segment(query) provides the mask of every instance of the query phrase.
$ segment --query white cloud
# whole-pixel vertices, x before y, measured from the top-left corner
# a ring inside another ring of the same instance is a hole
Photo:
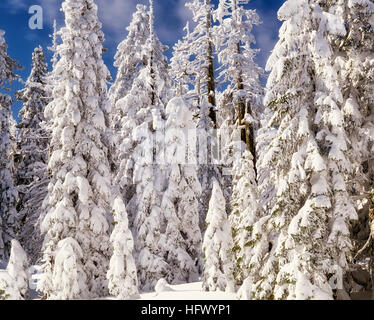
[[[193,17],[192,11],[185,5],[186,1],[182,0],[183,1],[179,1],[177,8],[176,13],[179,19],[186,22],[188,21],[192,21]]]
[[[274,23],[274,17],[277,16],[275,11],[269,11],[265,12],[261,12],[260,15],[262,22],[262,24],[254,28],[254,34],[256,38],[256,43],[255,48],[261,48],[258,59],[259,64],[263,67],[265,67],[268,58],[275,45],[278,40],[278,29],[279,29],[278,25]]]
[[[9,8],[9,12],[10,14],[14,14],[18,12],[20,10],[25,10],[27,9],[27,5],[25,2],[25,0],[8,0],[4,3],[0,5],[3,6],[5,5],[6,8]]]

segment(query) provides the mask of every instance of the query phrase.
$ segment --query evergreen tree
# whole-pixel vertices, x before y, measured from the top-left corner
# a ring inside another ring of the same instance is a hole
[[[20,244],[17,240],[13,239],[11,243],[11,252],[9,262],[6,270],[13,279],[15,283],[15,287],[20,294],[23,299],[29,299],[29,279],[30,277],[28,268],[29,266],[28,259],[26,253]]]
[[[216,46],[221,67],[220,80],[228,85],[222,95],[220,109],[221,117],[224,122],[221,128],[221,137],[227,141],[220,141],[226,148],[225,165],[232,166],[232,176],[224,177],[225,180],[232,180],[226,182],[225,188],[231,190],[231,201],[232,205],[230,219],[234,237],[234,248],[236,263],[235,273],[236,283],[241,284],[248,275],[249,260],[251,256],[248,244],[250,240],[253,224],[259,213],[256,174],[257,155],[255,141],[255,130],[258,125],[263,92],[259,79],[263,73],[261,69],[254,61],[257,51],[251,47],[256,42],[252,33],[253,27],[261,22],[255,10],[248,10],[239,4],[247,4],[249,1],[221,0],[213,17],[220,23],[215,28],[216,40]]]
[[[138,56],[142,58],[142,63],[135,78],[132,83],[129,92],[116,103],[116,108],[120,108],[125,116],[121,121],[118,140],[122,143],[118,146],[120,163],[118,173],[115,180],[121,188],[121,192],[124,199],[129,217],[129,224],[134,234],[135,248],[134,252],[138,273],[139,287],[144,290],[152,290],[157,280],[167,274],[167,264],[164,257],[159,248],[159,239],[162,223],[162,219],[160,210],[163,190],[165,190],[166,176],[162,163],[155,161],[158,151],[157,147],[154,143],[153,138],[155,132],[163,132],[165,114],[164,110],[169,98],[170,82],[168,71],[167,59],[162,53],[167,49],[159,40],[154,30],[154,17],[153,2],[150,1],[149,19],[148,23],[149,35],[141,49]]]
[[[137,147],[137,143],[133,136],[136,127],[148,122],[152,122],[152,108],[160,109],[162,114],[169,98],[170,82],[168,71],[167,59],[162,53],[168,48],[161,43],[154,31],[153,22],[153,6],[151,6],[151,12],[147,12],[145,6],[138,6],[138,10],[129,29],[129,36],[118,48],[116,63],[119,69],[116,81],[110,91],[112,103],[115,104],[113,126],[116,136],[116,142],[118,169],[115,181],[120,187],[129,215],[129,222],[132,229],[135,212],[136,200],[136,185],[133,180],[135,163],[137,159],[132,155]]]
[[[22,297],[18,289],[15,281],[9,274],[6,270],[0,270],[0,300],[22,300]]]
[[[134,163],[133,180],[136,190],[129,206],[135,213],[133,221],[133,229],[135,245],[135,256],[138,273],[139,286],[141,290],[146,291],[153,290],[156,283],[159,279],[167,276],[170,271],[162,245],[162,233],[166,226],[161,208],[162,197],[166,187],[166,175],[165,166],[155,159],[154,155],[157,154],[154,142],[154,132],[163,132],[164,121],[161,117],[158,107],[147,109],[153,117],[135,128],[133,132],[134,141],[137,145],[132,155]]]
[[[189,52],[190,57],[194,57],[194,63],[191,65],[193,69],[192,71],[195,79],[199,81],[199,92],[201,95],[206,97],[210,105],[209,110],[209,116],[213,124],[213,128],[217,129],[216,100],[216,85],[215,81],[214,50],[213,35],[212,30],[213,26],[212,15],[213,7],[210,0],[194,0],[185,4],[193,12],[193,20],[196,24],[196,26],[192,32],[187,34],[187,38],[184,40],[190,45]],[[204,99],[200,98],[201,102]]]
[[[113,121],[112,126],[117,132],[121,127],[121,119],[127,116],[127,114],[123,112],[122,108],[117,107],[117,103],[119,100],[127,95],[131,88],[134,80],[138,75],[140,70],[147,64],[147,57],[144,51],[144,46],[150,35],[149,14],[146,5],[137,5],[136,11],[133,15],[131,23],[127,28],[128,34],[126,39],[119,44],[114,59],[115,59],[114,66],[118,69],[115,81],[109,91],[109,95],[110,101],[113,107]]]
[[[252,153],[255,167],[256,165],[256,152],[254,136],[257,115],[260,107],[263,93],[260,82],[260,77],[263,73],[260,67],[254,61],[257,51],[251,47],[256,42],[252,33],[253,26],[257,25],[261,22],[255,10],[245,9],[239,5],[239,0],[221,0],[214,14],[215,19],[219,21],[219,25],[214,28],[217,35],[215,39],[221,70],[219,78],[222,82],[229,84],[224,93],[225,97],[230,97],[230,105],[225,104],[225,108],[232,109],[225,112],[229,115],[231,123],[237,123],[241,131],[241,139],[246,145],[246,149]],[[240,4],[247,4],[249,1],[241,1]]]
[[[9,95],[5,93],[0,93],[0,183],[0,262],[7,262],[9,258],[11,247],[11,240],[15,238],[18,221],[16,209],[16,202],[18,198],[18,192],[14,185],[14,162],[13,158],[14,148],[14,132],[12,132],[12,125],[14,121],[12,117],[11,110],[12,101]],[[16,61],[11,58],[7,55],[7,45],[4,38],[5,31],[0,30],[0,89],[9,90],[7,86],[19,77],[13,71],[20,68]]]
[[[134,245],[133,237],[129,228],[126,209],[121,197],[117,197],[115,200],[113,213],[115,226],[111,236],[111,241],[113,245],[113,254],[110,261],[110,266],[107,275],[109,282],[109,290],[111,294],[123,300],[125,299],[137,297],[139,295],[138,290],[137,272],[134,259],[132,253],[133,253]]]
[[[49,101],[48,93],[46,90],[47,81],[46,79],[48,71],[47,66],[42,48],[39,47],[34,50],[32,57],[33,63],[33,67],[30,75],[23,90],[17,92],[17,98],[23,102],[23,106],[19,114],[21,120],[18,126],[20,130],[17,145],[17,167],[16,180],[18,192],[20,197],[17,206],[18,213],[21,220],[21,224],[19,232],[19,237],[22,245],[26,250],[31,259],[31,263],[35,263],[39,255],[43,240],[37,222],[40,215],[40,206],[47,194],[47,189],[49,180],[47,167],[48,157],[49,136],[45,128],[44,110]],[[31,237],[34,241],[29,241]]]
[[[200,227],[203,228],[209,205],[209,201],[212,189],[212,177],[216,177],[221,182],[221,173],[218,163],[218,146],[216,129],[218,129],[216,88],[214,44],[213,17],[213,6],[210,0],[194,0],[186,3],[186,6],[192,11],[195,27],[190,31],[189,25],[185,26],[186,34],[182,40],[178,42],[174,48],[173,57],[171,61],[171,74],[174,80],[178,95],[185,93],[186,97],[193,100],[196,109],[197,127],[199,131],[198,151],[199,171],[198,176],[203,190],[200,200],[199,210],[200,214]]]
[[[67,300],[80,299],[86,295],[87,277],[81,262],[84,258],[84,252],[82,251],[82,247],[74,238],[68,237],[59,241],[55,250],[53,273],[50,279],[51,285],[55,290],[51,296],[55,300]]]
[[[195,99],[197,105],[200,105],[201,94],[200,91],[201,80],[198,74],[194,72],[193,67],[195,61],[191,61],[190,46],[192,42],[190,28],[188,21],[184,30],[186,31],[186,35],[174,45],[173,49],[173,53],[170,62],[170,72],[173,82],[175,96],[185,96],[190,98]]]
[[[231,236],[231,227],[227,216],[226,209],[225,198],[217,180],[213,180],[213,186],[212,197],[210,201],[209,210],[207,216],[207,229],[204,236],[203,249],[205,259],[205,263],[203,275],[203,289],[206,291],[217,291],[217,290],[230,292],[234,291],[234,279],[233,275],[234,271],[233,257],[232,254],[233,240]]]
[[[348,145],[349,149],[350,161],[354,168],[349,190],[350,194],[359,199],[357,206],[359,210],[359,220],[352,228],[352,235],[356,245],[358,253],[355,259],[363,259],[367,258],[372,261],[369,271],[373,274],[374,249],[373,236],[371,229],[370,202],[370,192],[374,186],[374,160],[373,156],[374,146],[374,114],[373,101],[374,97],[372,93],[374,86],[373,60],[374,30],[371,22],[374,17],[374,5],[372,1],[366,0],[364,1],[350,1],[345,4],[339,4],[335,9],[346,22],[347,35],[334,40],[332,44],[340,57],[337,64],[341,70],[341,80],[343,84],[344,100],[344,106],[343,110],[345,122],[345,127],[348,133],[349,141]]]
[[[265,103],[275,112],[270,124],[279,128],[266,156],[266,162],[275,169],[270,178],[278,186],[276,203],[269,216],[258,221],[254,228],[267,232],[258,233],[254,243],[256,265],[263,265],[261,270],[256,269],[251,272],[261,277],[253,280],[253,296],[262,299],[333,299],[333,291],[328,281],[329,277],[340,269],[347,271],[352,248],[349,233],[350,221],[358,217],[347,191],[347,177],[352,168],[347,158],[347,137],[344,127],[342,107],[343,99],[342,90],[334,64],[335,55],[329,41],[330,37],[345,36],[344,21],[332,12],[327,12],[322,4],[287,0],[278,13],[279,18],[285,21],[280,31],[280,39],[268,60],[267,69],[271,72],[268,82]]]
[[[168,175],[167,188],[164,193],[162,201],[161,210],[165,218],[166,229],[161,244],[161,250],[166,254],[166,260],[169,265],[169,273],[166,278],[167,282],[173,284],[198,281],[199,276],[198,263],[200,258],[201,248],[201,231],[199,227],[199,223],[198,200],[201,193],[201,187],[198,180],[196,159],[194,141],[190,135],[195,132],[196,128],[192,117],[192,113],[184,99],[180,97],[175,97],[169,103],[166,109],[167,119],[165,131],[165,159]]]
[[[104,143],[109,123],[107,105],[107,81],[110,77],[102,58],[104,36],[97,15],[97,7],[93,0],[65,0],[62,5],[62,9],[65,14],[65,27],[61,29],[62,44],[58,46],[59,60],[54,71],[57,82],[53,89],[53,99],[46,109],[46,115],[51,118],[53,129],[51,144],[51,154],[48,165],[51,175],[51,179],[48,189],[48,211],[42,222],[41,227],[45,235],[43,247],[43,278],[39,286],[45,298],[68,299],[102,297],[108,294],[106,277],[111,251],[109,237],[109,219],[111,196],[111,182],[107,147]],[[75,286],[70,291],[68,286],[61,293],[61,287],[64,283]]]
[[[257,182],[256,184],[253,156],[249,151],[245,151],[242,156],[236,155],[237,159],[234,161],[233,172],[232,205],[232,211],[230,217],[230,224],[232,229],[234,245],[233,250],[235,257],[235,268],[234,272],[236,284],[241,285],[246,278],[250,275],[250,261],[252,257],[251,246],[253,226],[256,221],[260,218],[260,210],[258,203]]]

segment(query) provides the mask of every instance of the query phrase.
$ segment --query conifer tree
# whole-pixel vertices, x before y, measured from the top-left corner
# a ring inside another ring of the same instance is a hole
[[[53,89],[53,99],[46,109],[46,115],[51,118],[53,128],[51,144],[51,154],[48,165],[51,175],[51,179],[48,189],[48,211],[42,222],[41,227],[45,235],[43,247],[43,278],[38,287],[43,293],[45,298],[68,299],[102,297],[108,294],[106,275],[111,253],[109,237],[109,218],[111,198],[111,183],[108,156],[108,148],[104,142],[108,126],[107,82],[110,77],[102,58],[104,36],[97,15],[97,7],[93,0],[65,0],[62,5],[62,9],[65,14],[65,27],[61,29],[62,44],[58,46],[59,60],[54,71],[57,82]],[[62,283],[73,285],[69,290],[68,286],[61,292]]]
[[[122,300],[139,296],[138,289],[137,272],[133,256],[134,242],[133,237],[129,228],[126,208],[121,198],[122,197],[117,197],[113,207],[114,211],[113,211],[115,227],[111,235],[111,240],[113,247],[113,254],[110,261],[110,266],[107,275],[109,282],[109,290],[111,294]]]
[[[214,42],[213,19],[213,5],[210,0],[193,0],[185,4],[193,13],[194,29],[190,30],[189,25],[185,26],[186,34],[183,39],[175,45],[171,65],[171,74],[174,80],[177,90],[178,96],[185,91],[186,97],[193,100],[196,109],[197,127],[199,131],[199,136],[198,151],[199,171],[198,175],[203,191],[201,197],[199,208],[200,216],[200,226],[203,227],[208,209],[212,188],[212,176],[216,177],[221,182],[221,173],[218,163],[218,149],[217,134],[216,130],[219,126],[217,116],[216,78],[215,74],[216,68],[215,61]]]
[[[372,219],[370,213],[371,194],[374,184],[374,160],[373,156],[374,148],[374,119],[373,96],[372,91],[374,87],[373,58],[374,33],[371,21],[374,16],[374,6],[372,1],[366,0],[364,1],[350,1],[346,4],[339,4],[335,9],[346,22],[347,35],[334,40],[332,44],[334,48],[339,54],[340,58],[337,63],[341,71],[341,80],[345,99],[343,111],[345,124],[349,139],[349,159],[353,166],[352,179],[349,190],[350,194],[360,199],[357,204],[359,211],[359,220],[352,229],[353,239],[357,245],[356,260],[367,258],[374,262],[374,241],[371,224]],[[372,263],[369,272],[374,273]]]
[[[215,42],[219,59],[221,65],[219,79],[225,83],[230,83],[223,94],[231,99],[229,106],[226,101],[225,107],[231,109],[225,112],[229,115],[231,124],[236,122],[241,132],[241,139],[246,145],[246,149],[252,153],[255,167],[256,166],[255,129],[257,115],[263,93],[260,82],[260,77],[263,73],[261,69],[254,60],[258,51],[251,47],[256,42],[252,33],[253,26],[258,25],[260,21],[259,17],[255,10],[245,9],[239,5],[239,0],[221,0],[217,8],[214,12],[214,18],[220,23],[215,28],[216,37]],[[247,4],[249,1],[240,1],[240,4]]]
[[[52,70],[56,67],[58,60],[58,49],[57,51],[58,43],[58,36],[59,34],[57,28],[57,24],[56,20],[54,20],[53,25],[53,34],[48,37],[52,38],[52,46],[47,48],[52,52],[52,57],[51,62]]]
[[[16,285],[15,281],[9,274],[6,270],[0,270],[0,300],[22,300],[22,297]]]
[[[12,101],[9,95],[1,92],[0,95],[0,261],[7,262],[9,258],[11,247],[11,240],[15,238],[18,221],[16,209],[16,202],[18,198],[18,192],[14,185],[14,162],[13,158],[14,150],[14,139],[12,129],[12,125],[14,121],[12,117],[11,110]],[[0,88],[6,91],[9,91],[9,85],[19,77],[13,71],[20,68],[17,62],[7,55],[7,45],[4,38],[5,31],[0,30]]]
[[[136,196],[136,185],[133,178],[136,159],[133,155],[134,151],[137,147],[137,142],[134,138],[133,133],[137,126],[153,121],[151,109],[158,108],[162,114],[169,98],[170,82],[168,71],[167,59],[163,53],[167,48],[160,41],[154,31],[153,22],[153,4],[150,11],[146,11],[146,7],[140,5],[132,23],[129,28],[129,36],[118,48],[116,63],[119,69],[116,81],[110,91],[112,104],[115,103],[114,116],[112,123],[116,136],[116,143],[118,166],[115,181],[120,187],[123,198],[128,211],[130,227],[132,227],[135,216]],[[132,45],[136,46],[136,55],[133,50]],[[139,34],[137,30],[142,30]]]
[[[233,240],[231,236],[231,228],[226,211],[225,198],[217,180],[213,180],[213,185],[212,196],[207,217],[207,229],[204,236],[203,249],[205,261],[203,276],[203,289],[206,291],[218,291],[216,290],[232,292],[234,291],[234,267],[232,251],[233,244]]]
[[[198,179],[194,140],[189,140],[189,135],[195,132],[195,125],[193,121],[192,114],[185,100],[180,97],[176,97],[169,102],[166,109],[167,119],[165,127],[165,160],[167,167],[167,188],[164,193],[161,207],[161,211],[165,217],[166,230],[163,236],[163,241],[160,243],[161,249],[167,257],[166,260],[169,266],[169,273],[166,278],[167,282],[173,284],[198,281],[199,277],[199,272],[198,268],[201,251],[201,231],[199,227],[199,223],[198,200],[201,193],[201,187]]]
[[[139,53],[139,57],[142,57],[142,63],[128,93],[117,102],[116,107],[121,109],[125,117],[121,120],[119,153],[120,163],[118,173],[115,180],[120,187],[129,217],[129,225],[134,234],[135,248],[134,252],[138,274],[139,288],[145,290],[152,290],[158,279],[166,276],[168,270],[164,255],[159,248],[159,243],[162,224],[162,215],[160,210],[162,197],[162,193],[165,189],[166,175],[163,164],[156,160],[158,149],[153,140],[154,133],[163,133],[165,114],[165,107],[169,99],[170,81],[168,70],[167,60],[163,53],[167,48],[161,44],[154,30],[154,16],[153,1],[150,1],[148,16],[149,35]]]
[[[55,290],[51,296],[55,300],[67,300],[80,299],[86,295],[87,277],[81,262],[84,258],[82,247],[76,240],[70,237],[64,239],[59,241],[54,252],[55,253],[53,273],[50,279],[51,285]]]
[[[195,55],[195,61],[193,65],[194,73],[201,84],[199,91],[201,94],[206,96],[209,104],[209,116],[213,124],[213,128],[217,129],[216,100],[216,88],[215,77],[214,54],[214,47],[212,29],[213,24],[212,15],[213,7],[210,0],[194,0],[185,4],[193,12],[193,19],[196,24],[196,26],[187,39],[191,46],[189,52],[190,56]]]
[[[146,5],[137,5],[136,11],[133,15],[131,23],[127,28],[128,34],[126,39],[119,44],[115,56],[114,66],[118,69],[115,81],[109,91],[109,96],[113,109],[112,127],[116,131],[120,130],[122,119],[128,116],[117,104],[118,101],[127,95],[131,88],[134,80],[138,75],[143,66],[147,64],[147,57],[144,51],[144,46],[150,35],[149,14]]]
[[[221,117],[224,123],[221,128],[221,137],[227,141],[222,143],[225,147],[225,165],[232,167],[232,175],[223,179],[231,178],[224,186],[231,191],[231,210],[230,220],[234,238],[234,248],[236,264],[235,271],[235,277],[237,284],[241,284],[248,275],[249,260],[251,256],[248,245],[250,241],[253,225],[259,214],[257,184],[257,156],[255,140],[255,132],[259,122],[263,92],[260,82],[260,77],[264,73],[254,60],[258,51],[251,47],[256,42],[252,33],[253,27],[261,22],[255,10],[244,9],[240,4],[247,4],[249,1],[221,0],[213,17],[220,23],[215,28],[216,37],[215,41],[221,68],[219,79],[228,85],[222,95],[220,110]]]
[[[30,277],[28,267],[29,269],[29,264],[26,252],[25,252],[20,244],[17,240],[13,239],[11,242],[11,252],[9,262],[6,269],[8,273],[13,279],[15,283],[15,287],[20,294],[23,299],[29,299],[29,279]]]
[[[350,260],[352,247],[349,233],[350,221],[358,217],[347,191],[347,176],[352,169],[347,158],[347,137],[344,127],[342,107],[343,99],[342,90],[334,64],[335,55],[329,41],[330,37],[344,36],[346,32],[343,19],[316,3],[289,0],[285,2],[278,13],[279,18],[285,21],[280,31],[280,39],[268,61],[267,70],[271,72],[268,82],[265,103],[275,112],[270,124],[279,128],[266,156],[266,162],[276,169],[270,177],[278,187],[276,203],[269,216],[259,220],[254,229],[263,231],[257,232],[253,248],[257,266],[262,265],[261,271],[256,268],[250,272],[261,277],[254,280],[252,296],[262,299],[333,299],[333,293],[328,278],[338,270],[346,271]]]
[[[17,98],[23,102],[23,106],[19,114],[21,120],[18,126],[20,130],[17,145],[17,165],[16,182],[20,198],[17,204],[17,209],[21,223],[19,233],[19,237],[22,245],[27,252],[31,260],[31,263],[35,263],[39,255],[42,243],[42,239],[39,228],[37,224],[40,214],[40,206],[47,194],[47,189],[49,180],[47,166],[48,158],[49,136],[45,128],[44,110],[49,101],[48,93],[46,89],[48,71],[47,66],[42,48],[39,47],[34,50],[32,57],[33,63],[33,67],[30,75],[23,90],[17,92]],[[34,241],[29,241],[31,237]]]

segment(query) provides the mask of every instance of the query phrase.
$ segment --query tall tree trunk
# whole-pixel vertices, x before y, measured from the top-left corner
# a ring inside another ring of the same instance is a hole
[[[255,143],[254,130],[253,125],[249,124],[245,119],[246,114],[252,115],[252,110],[250,102],[246,103],[242,97],[240,97],[237,102],[238,112],[238,124],[240,128],[241,132],[241,139],[246,145],[246,150],[252,153],[253,159],[254,169],[257,178],[257,171],[256,167],[257,161],[257,157]],[[240,73],[237,79],[237,88],[239,91],[244,90],[244,85],[242,77]],[[237,45],[237,53],[241,55],[241,48],[239,42]]]
[[[207,30],[208,46],[207,53],[207,64],[208,62],[207,71],[207,79],[208,101],[211,105],[210,107],[209,116],[213,123],[214,129],[217,129],[217,121],[216,108],[215,85],[214,62],[213,42],[211,37],[212,17],[210,11],[208,11],[206,24]],[[210,0],[206,0],[206,5],[210,5]]]
[[[154,13],[153,0],[149,0],[150,8],[150,18],[149,22],[150,30],[150,36],[152,48],[152,52],[151,50],[149,65],[150,63],[150,76],[152,80],[151,87],[152,91],[151,92],[151,104],[154,106],[156,103],[156,93],[155,91],[156,87],[156,83],[154,67],[154,17]]]
[[[151,53],[150,62],[150,76],[152,80],[151,87],[152,91],[151,92],[151,105],[153,105],[153,107],[156,103],[155,99],[156,101],[155,82],[155,74],[153,64],[153,52]]]

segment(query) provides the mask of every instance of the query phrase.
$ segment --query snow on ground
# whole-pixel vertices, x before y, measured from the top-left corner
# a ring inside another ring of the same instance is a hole
[[[162,278],[157,284],[154,292],[146,293],[141,293],[140,298],[135,300],[199,300],[203,301],[216,300],[237,300],[236,294],[234,293],[223,292],[219,291],[215,292],[204,292],[202,289],[202,282],[189,283],[185,284],[177,285],[170,285],[165,282]],[[31,277],[30,286],[31,291],[31,295],[33,299],[38,299],[38,296],[35,290],[38,282],[42,274],[39,266],[34,266],[30,268]],[[116,300],[116,297],[109,297],[105,300]]]
[[[202,291],[202,282],[196,282],[198,283],[193,283],[177,285],[168,285],[168,289],[163,291],[141,294],[141,298],[138,300],[237,300],[236,293],[216,292],[206,292]]]

